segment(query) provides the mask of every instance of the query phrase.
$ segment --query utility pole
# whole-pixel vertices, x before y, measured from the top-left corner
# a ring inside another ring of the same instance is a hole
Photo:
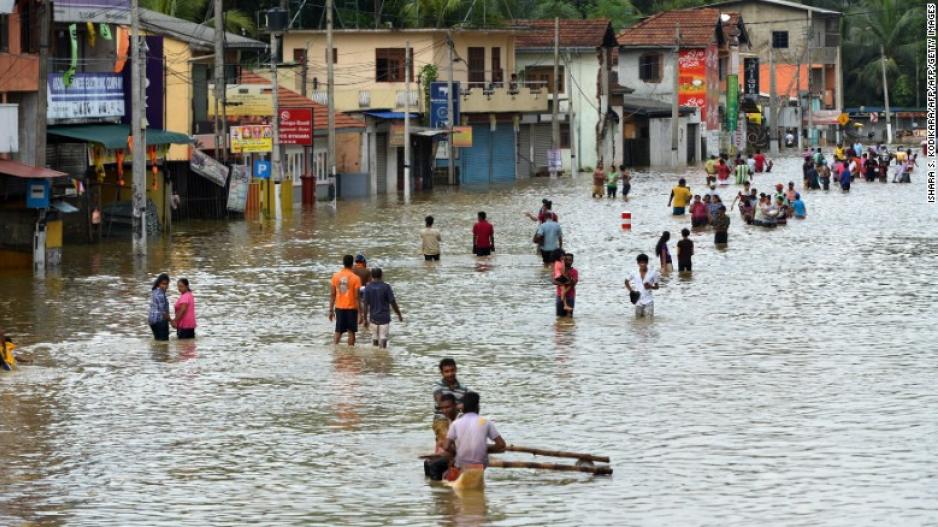
[[[554,32],[554,57],[552,83],[553,102],[552,107],[552,149],[551,156],[558,155],[560,147],[559,99],[559,17],[555,17]],[[553,178],[557,177],[557,172],[552,161],[550,164],[550,177]],[[569,93],[569,87],[565,90]]]
[[[306,41],[301,67],[301,93],[304,97],[308,97],[308,91],[309,55],[310,41]]]
[[[277,33],[271,28],[270,39],[270,67],[272,78],[272,117],[271,121],[272,133],[271,173],[265,184],[265,199],[261,201],[264,205],[263,214],[268,217],[275,216],[275,190],[276,181],[283,182],[279,134],[279,121],[280,117],[279,104],[279,84],[277,63],[278,59],[277,46]]]
[[[881,66],[883,85],[884,96],[885,116],[887,135],[887,144],[891,144],[893,140],[890,107],[888,85],[886,73],[886,60],[884,48],[881,44],[880,48],[881,56]]]
[[[46,166],[47,104],[48,106],[47,93],[49,54],[49,37],[51,28],[52,6],[50,2],[41,2],[39,6],[39,56],[38,73],[40,88],[37,92],[37,108],[36,113],[38,117],[35,128],[35,152],[34,165],[41,168]]]
[[[405,58],[404,62],[405,74],[405,101],[404,124],[404,194],[405,202],[409,202],[410,198],[411,184],[411,173],[410,164],[411,160],[410,149],[410,102],[411,62],[411,54],[410,41],[405,42]]]
[[[775,61],[774,48],[770,43],[769,52],[769,56],[770,64],[769,68],[770,76],[770,106],[768,116],[768,130],[770,153],[774,155],[778,155],[777,126],[777,118],[778,114],[777,109],[776,77],[775,70]]]
[[[679,136],[678,132],[679,118],[679,72],[680,66],[679,62],[680,46],[680,25],[678,22],[675,29],[675,39],[673,77],[673,90],[671,120],[671,150],[672,166],[678,166],[679,162]]]
[[[803,114],[802,99],[802,93],[800,89],[800,80],[802,68],[802,60],[799,55],[797,67],[796,93],[798,98],[799,115],[797,117],[797,137],[796,144],[800,153],[803,150],[802,145],[802,133],[803,129],[802,120]]]
[[[451,31],[447,31],[448,62],[447,99],[447,120],[448,134],[447,138],[448,158],[447,166],[448,172],[448,181],[449,185],[455,185],[454,149],[453,144],[454,116],[453,90],[454,86],[453,76],[454,50],[453,51],[454,44]]]
[[[573,86],[572,81],[572,75],[570,66],[571,60],[570,54],[568,52],[565,62],[565,86],[568,92],[568,102],[567,117],[571,157],[571,175],[574,176],[579,172],[578,150],[576,140],[579,134],[574,134],[574,113],[572,93]]]
[[[327,69],[328,133],[327,168],[333,188],[334,203],[337,203],[337,194],[338,192],[336,175],[335,156],[336,139],[335,134],[335,97],[333,53],[334,53],[333,32],[333,0],[326,0],[327,40]]]
[[[808,68],[808,88],[807,92],[808,114],[808,129],[807,134],[809,139],[808,144],[811,148],[815,147],[814,138],[813,107],[813,95],[811,83],[811,78],[813,69],[810,65]],[[813,49],[813,42],[814,36],[812,11],[808,10],[808,28],[809,36],[808,40],[810,49]],[[809,52],[809,64],[813,65],[812,55]]]
[[[226,95],[226,82],[224,72],[224,19],[223,0],[214,0],[214,117],[215,159],[227,158],[227,136],[225,132],[225,120],[223,116],[223,111]]]
[[[143,91],[145,83],[145,71],[144,48],[141,44],[141,38],[139,22],[139,0],[132,0],[131,8],[132,36],[131,34],[132,54],[131,70],[132,112],[131,122],[133,147],[132,156],[133,169],[132,186],[132,229],[133,251],[136,256],[145,256],[147,252],[146,205],[146,145],[143,100]]]

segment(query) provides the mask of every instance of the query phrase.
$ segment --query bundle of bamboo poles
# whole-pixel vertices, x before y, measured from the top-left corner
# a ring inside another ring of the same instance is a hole
[[[527,447],[516,445],[508,445],[504,451],[509,452],[519,452],[528,453],[538,456],[568,458],[577,459],[577,463],[573,465],[555,463],[537,462],[513,461],[494,459],[490,459],[488,467],[541,469],[563,471],[572,471],[590,473],[600,475],[611,475],[614,471],[607,465],[594,465],[593,462],[605,463],[609,464],[610,460],[608,456],[601,456],[585,453],[570,452]]]

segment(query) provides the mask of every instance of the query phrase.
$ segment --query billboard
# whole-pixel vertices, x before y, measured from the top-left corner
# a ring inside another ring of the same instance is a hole
[[[54,22],[95,23],[103,23],[127,25],[131,24],[130,0],[55,0],[53,4],[53,18]]]
[[[706,79],[707,83],[706,104],[706,113],[700,117],[706,122],[706,130],[715,131],[720,130],[719,113],[720,91],[719,66],[719,59],[717,46],[714,43],[708,46],[706,53]]]
[[[232,153],[260,153],[272,151],[272,125],[241,125],[241,126],[230,126],[230,148]]]
[[[759,95],[760,86],[759,71],[759,58],[744,58],[744,81],[743,85],[744,89],[744,94],[749,95]]]
[[[707,110],[707,81],[706,77],[707,71],[706,51],[702,49],[681,49],[679,53],[679,76],[678,97],[680,106],[687,107],[696,107],[700,113],[701,120],[705,122]]]
[[[311,146],[313,143],[313,112],[312,108],[280,108],[279,133],[279,139],[281,144],[288,145],[296,145]]]
[[[125,113],[124,84],[121,74],[115,73],[75,73],[70,86],[66,87],[63,73],[50,73],[48,77],[47,92],[48,101],[47,110],[47,118],[51,123],[70,122],[99,121],[119,122]]]
[[[432,82],[430,88],[430,101],[431,105],[430,124],[430,128],[448,128],[449,124],[448,113],[448,87],[447,82]],[[459,82],[453,82],[453,95],[452,99],[454,112],[454,119],[453,124],[457,126],[460,122],[460,86]]]
[[[245,116],[273,116],[272,84],[227,84],[225,94],[226,106],[224,110],[225,114],[230,117]],[[214,117],[215,108],[214,85],[209,83],[208,102],[208,115]]]
[[[726,80],[727,91],[726,98],[726,130],[732,132],[736,131],[738,127],[737,122],[739,115],[739,90],[738,75],[734,74],[728,74]]]
[[[227,204],[227,209],[236,212],[244,212],[247,200],[250,178],[245,166],[241,165],[235,165],[231,167],[231,174]]]
[[[194,148],[191,153],[190,162],[190,167],[192,171],[201,175],[221,187],[224,187],[227,181],[229,170],[227,166],[201,151]]]

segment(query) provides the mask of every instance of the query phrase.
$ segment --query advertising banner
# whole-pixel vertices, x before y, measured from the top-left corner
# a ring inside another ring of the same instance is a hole
[[[279,131],[280,143],[286,145],[296,145],[311,146],[313,143],[313,112],[312,108],[280,108],[280,114]]]
[[[448,128],[448,86],[447,82],[432,82],[430,88],[430,99],[431,107],[430,124],[431,128]],[[460,86],[459,82],[453,82],[453,92],[454,125],[460,122]]]
[[[192,171],[199,174],[221,187],[224,187],[227,181],[229,171],[228,167],[201,151],[193,148],[190,158],[190,167]]]
[[[680,107],[695,107],[699,109],[701,120],[706,121],[707,104],[706,53],[704,49],[684,49],[679,51],[679,79],[678,96]]]
[[[228,117],[249,116],[273,116],[272,84],[227,84],[225,98],[226,102],[225,113]],[[214,116],[215,108],[214,84],[209,84],[208,99],[208,116]]]
[[[760,86],[759,71],[759,58],[744,58],[744,93],[747,95],[759,95]]]
[[[232,153],[260,153],[272,151],[272,125],[243,125],[230,127],[230,147]]]
[[[236,212],[244,212],[246,204],[250,180],[246,167],[242,165],[236,165],[231,167],[231,174],[227,205],[227,209]]]
[[[55,0],[53,4],[53,18],[55,22],[96,23],[109,23],[125,25],[131,25],[130,0]]]
[[[460,126],[454,127],[453,134],[453,144],[454,148],[471,148],[473,144],[473,130],[471,126]]]
[[[75,73],[70,86],[66,87],[63,73],[49,73],[48,78],[47,94],[48,98],[47,117],[51,123],[100,121],[119,122],[125,113],[124,86],[121,74],[109,73]]]
[[[739,115],[739,90],[738,75],[734,74],[728,74],[726,81],[727,90],[726,99],[726,130],[732,132],[737,130],[737,123]]]
[[[719,67],[719,58],[717,46],[714,43],[708,46],[706,53],[706,113],[700,117],[706,124],[707,130],[716,131],[720,129],[719,114],[720,90]]]

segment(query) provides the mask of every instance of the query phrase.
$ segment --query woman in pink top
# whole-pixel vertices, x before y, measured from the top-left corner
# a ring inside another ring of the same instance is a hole
[[[171,322],[172,326],[177,329],[177,337],[180,339],[190,339],[195,338],[196,319],[195,306],[195,301],[187,279],[182,278],[177,281],[177,286],[180,296],[176,302],[174,307],[175,311],[175,316]]]

